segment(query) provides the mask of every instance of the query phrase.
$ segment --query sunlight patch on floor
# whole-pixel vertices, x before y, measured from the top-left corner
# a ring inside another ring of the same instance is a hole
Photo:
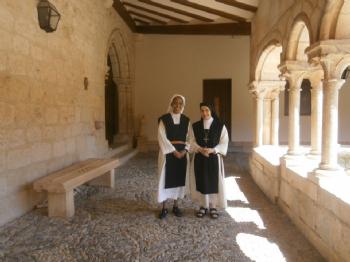
[[[250,208],[233,207],[229,207],[225,209],[227,210],[226,211],[231,217],[235,221],[239,223],[242,222],[251,222],[255,224],[260,229],[266,229],[266,228],[258,212]]]
[[[227,200],[232,201],[241,201],[247,204],[249,204],[249,202],[240,188],[236,181],[236,179],[239,179],[239,177],[226,177],[225,180],[225,184],[226,196]]]
[[[276,244],[271,242],[266,238],[250,234],[244,233],[239,233],[236,238],[237,243],[244,254],[252,260],[258,262],[286,262],[286,258],[283,255],[279,248]]]

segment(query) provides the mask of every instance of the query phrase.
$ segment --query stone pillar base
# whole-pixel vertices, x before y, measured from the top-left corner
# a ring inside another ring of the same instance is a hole
[[[287,152],[287,156],[293,157],[297,156],[296,157],[304,156],[305,153],[300,149],[296,149],[292,150],[288,150]]]
[[[323,171],[341,171],[339,172],[343,171],[343,168],[337,164],[328,164],[320,163],[319,168],[318,170]]]
[[[315,160],[321,160],[321,152],[319,151],[310,151],[306,156],[307,158]]]
[[[345,171],[341,169],[342,170],[327,170],[317,169],[310,173],[309,174],[309,179],[316,184],[319,185],[321,180],[331,179],[344,177],[348,177]]]

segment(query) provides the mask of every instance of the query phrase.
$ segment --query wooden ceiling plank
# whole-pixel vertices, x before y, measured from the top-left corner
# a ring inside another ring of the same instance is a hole
[[[243,22],[241,23],[233,23],[211,24],[184,25],[169,25],[161,26],[157,25],[141,26],[137,26],[137,32],[145,34],[181,34],[188,35],[186,34],[193,35],[251,35],[251,24],[247,22]]]
[[[179,18],[162,13],[146,8],[136,5],[133,4],[128,2],[123,2],[124,6],[127,6],[140,10],[153,14],[170,19],[171,20],[181,23],[187,23],[190,22]]]
[[[167,22],[153,17],[147,15],[134,11],[130,10],[129,12],[128,10],[129,14],[133,14],[137,16],[142,17],[155,22],[163,25],[167,24]]]
[[[214,0],[217,2],[221,3],[235,7],[249,11],[254,12],[254,14],[257,10],[257,7],[251,5],[245,4],[245,3],[234,0]]]
[[[123,5],[120,1],[121,0],[114,0],[113,5],[114,8],[120,16],[128,26],[132,32],[136,32],[136,25],[134,21],[127,11]]]
[[[171,0],[172,2],[184,5],[189,7],[207,12],[213,14],[235,21],[241,22],[245,22],[246,20],[246,19],[240,16],[235,15],[231,14],[215,9],[202,5],[197,3],[191,2],[187,0]]]
[[[137,0],[140,2],[144,3],[160,8],[170,11],[180,14],[197,19],[198,20],[205,22],[213,22],[214,20],[189,12],[172,7],[167,5],[161,4],[157,2],[154,2],[150,0]]]
[[[150,25],[150,23],[142,19],[135,17],[133,18],[135,22],[138,22],[144,25]]]

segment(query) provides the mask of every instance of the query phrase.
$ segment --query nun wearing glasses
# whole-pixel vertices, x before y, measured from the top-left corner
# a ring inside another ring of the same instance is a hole
[[[158,121],[158,141],[160,149],[158,160],[158,175],[159,179],[158,190],[158,203],[162,203],[162,208],[159,215],[159,219],[163,219],[167,216],[168,212],[166,205],[167,200],[170,199],[174,201],[173,204],[172,213],[177,217],[181,217],[183,214],[179,207],[178,200],[184,198],[187,192],[189,192],[189,170],[190,164],[188,151],[190,144],[190,129],[191,127],[189,118],[183,114],[185,103],[185,98],[181,95],[175,94],[170,100],[168,112],[160,117]]]

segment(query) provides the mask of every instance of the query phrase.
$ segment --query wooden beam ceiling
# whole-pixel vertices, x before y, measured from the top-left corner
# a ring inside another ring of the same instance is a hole
[[[246,4],[235,0],[214,0],[217,2],[232,6],[238,8],[253,12],[255,12],[257,11],[257,7]]]
[[[194,18],[201,21],[208,22],[213,22],[214,20],[189,12],[176,8],[166,5],[158,3],[159,2],[154,2],[150,0],[137,0],[140,2],[144,3],[160,8],[176,13],[190,17]]]
[[[113,5],[114,8],[124,21],[129,27],[132,32],[136,32],[136,25],[134,21],[127,11],[122,3],[118,0],[114,0]]]
[[[167,22],[163,20],[158,19],[148,15],[146,15],[142,13],[131,10],[130,9],[129,14],[135,15],[139,17],[145,18],[149,20],[153,21],[159,24],[163,24],[163,25],[167,24]]]
[[[148,13],[150,13],[158,16],[167,18],[174,21],[181,23],[188,23],[188,21],[181,19],[162,13],[146,8],[136,5],[126,2],[125,1],[124,6],[128,6],[139,10],[144,11]]]
[[[251,2],[243,2],[246,0],[217,0],[205,1],[183,0],[166,0],[162,1],[156,0],[114,0],[113,7],[133,32],[137,33],[152,34],[192,34],[197,35],[201,34],[206,35],[250,35],[251,31],[251,25],[249,21],[257,10],[257,7],[252,5]]]
[[[173,25],[157,26],[153,25],[147,26],[138,26],[138,33],[149,34],[173,34],[196,35],[250,35],[251,31],[251,27],[250,23],[243,22],[245,23],[233,23],[211,24],[207,24],[185,25]]]
[[[241,22],[245,22],[246,20],[246,19],[240,16],[235,15],[228,13],[202,5],[197,3],[191,2],[187,0],[170,0],[173,2],[184,5],[189,7],[207,12],[213,14],[229,19],[234,21]]]

